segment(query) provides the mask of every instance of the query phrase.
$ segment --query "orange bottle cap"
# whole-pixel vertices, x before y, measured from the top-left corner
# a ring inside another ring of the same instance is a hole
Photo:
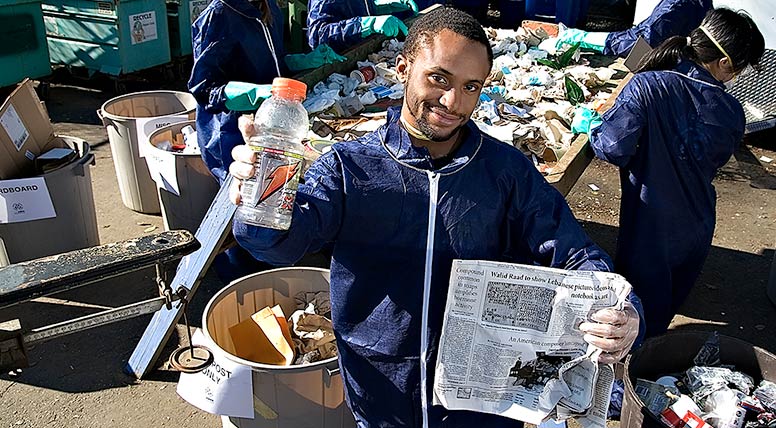
[[[307,85],[303,82],[289,78],[275,77],[272,83],[272,90],[273,94],[278,93],[284,93],[304,99],[306,96]]]

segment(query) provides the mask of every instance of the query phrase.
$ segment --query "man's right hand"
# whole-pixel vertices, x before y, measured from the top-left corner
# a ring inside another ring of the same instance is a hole
[[[242,180],[253,177],[255,173],[254,164],[256,160],[256,153],[247,145],[238,145],[233,148],[232,152],[232,156],[234,160],[229,167],[229,173],[235,178],[232,182],[229,192],[230,200],[237,205],[240,203],[240,191]]]

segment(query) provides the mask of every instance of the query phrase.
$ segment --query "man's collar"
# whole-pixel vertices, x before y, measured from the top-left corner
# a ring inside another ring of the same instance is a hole
[[[400,123],[401,107],[390,107],[387,112],[387,122],[378,132],[385,147],[396,159],[413,167],[428,170],[433,169],[430,154],[425,147],[414,146],[411,141],[410,136]],[[482,142],[482,134],[478,127],[470,120],[464,125],[468,131],[466,136],[457,148],[453,154],[450,163],[439,170],[441,172],[452,172],[463,166],[476,155]]]

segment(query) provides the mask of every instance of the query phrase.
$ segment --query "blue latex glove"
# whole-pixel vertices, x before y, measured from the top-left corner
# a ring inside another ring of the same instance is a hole
[[[595,111],[586,107],[579,106],[575,108],[574,115],[571,126],[572,133],[581,133],[588,134],[595,128],[602,124],[602,117]]]
[[[224,88],[224,95],[226,99],[225,105],[228,110],[241,112],[246,111],[254,111],[258,109],[263,100],[271,96],[271,84],[266,84],[262,85],[243,82],[231,81]]]
[[[286,64],[291,71],[300,71],[302,70],[316,68],[326,64],[345,61],[347,57],[337,54],[331,47],[326,44],[320,44],[312,52],[305,54],[292,54],[284,56],[284,60]]]
[[[376,7],[376,13],[379,15],[385,15],[412,10],[414,14],[418,14],[418,7],[414,0],[373,0]]]
[[[406,36],[408,32],[408,29],[404,23],[398,18],[392,15],[382,15],[378,16],[369,16],[361,17],[361,34],[363,38],[373,34],[378,33],[382,34],[388,37],[396,37],[401,33]]]
[[[559,33],[556,44],[556,48],[560,49],[564,44],[569,45],[580,43],[580,48],[599,53],[603,52],[605,45],[606,39],[609,33],[603,32],[587,32],[579,29],[569,28]]]

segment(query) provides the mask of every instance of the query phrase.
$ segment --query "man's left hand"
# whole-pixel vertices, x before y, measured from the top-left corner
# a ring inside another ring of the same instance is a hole
[[[608,308],[597,311],[591,317],[594,322],[583,322],[579,328],[583,332],[585,341],[603,351],[599,357],[598,362],[610,364],[620,361],[630,350],[639,333],[639,316],[632,303],[626,302],[622,310]]]

